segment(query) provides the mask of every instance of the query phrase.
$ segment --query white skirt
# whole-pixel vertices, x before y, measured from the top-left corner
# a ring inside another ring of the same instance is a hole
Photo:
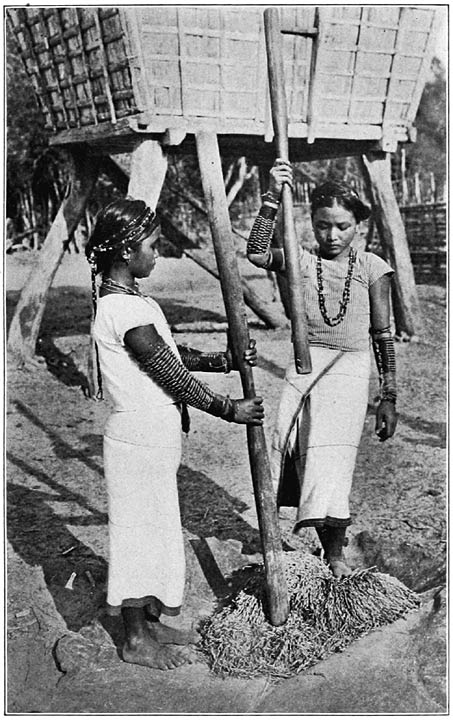
[[[356,457],[367,409],[370,367],[370,351],[346,352],[311,346],[310,350],[312,362],[312,374],[298,375],[292,361],[286,373],[271,450],[271,469],[279,505],[294,505],[298,507],[295,529],[305,526],[321,526],[325,524],[344,526],[350,524],[349,497]],[[297,498],[296,502],[285,502],[285,497]]]
[[[185,577],[185,561],[176,476],[181,457],[181,421],[179,409],[174,404],[157,408],[154,413],[132,412],[114,412],[108,420],[104,434],[104,468],[108,494],[109,535],[108,610],[112,614],[119,614],[121,607],[150,605],[156,614],[164,613],[176,616],[182,603]]]

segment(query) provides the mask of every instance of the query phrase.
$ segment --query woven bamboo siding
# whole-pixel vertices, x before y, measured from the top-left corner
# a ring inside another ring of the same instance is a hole
[[[57,130],[96,124],[108,120],[113,122],[137,111],[125,47],[124,35],[117,8],[31,8],[10,10],[9,15],[12,21],[25,64],[41,102],[47,126]]]
[[[317,59],[316,74],[317,94],[314,112],[318,120],[336,124],[341,123],[359,125],[389,125],[406,127],[413,118],[408,117],[423,65],[434,20],[434,9],[387,6],[347,7],[319,7],[319,20],[321,39]]]
[[[264,104],[262,95],[265,87],[259,88],[258,58],[262,41],[262,33],[255,9],[227,10],[221,8],[159,7],[143,6],[135,10],[135,17],[131,17],[130,11],[125,11],[125,21],[132,30],[134,25],[140,29],[139,34],[135,28],[134,37],[138,46],[137,53],[142,59],[141,68],[135,68],[137,83],[146,86],[147,108],[154,114],[189,117],[255,119],[258,108],[263,113]]]
[[[33,85],[40,98],[48,126],[56,131],[117,121],[122,118],[142,114],[149,133],[179,125],[189,132],[205,124],[219,132],[270,136],[271,130],[262,6],[157,6],[113,7],[17,8],[8,10]],[[435,11],[428,6],[282,6],[281,10],[282,38],[291,137],[318,138],[380,139],[386,134],[397,139],[407,138],[407,127],[413,122],[431,57],[430,47]]]

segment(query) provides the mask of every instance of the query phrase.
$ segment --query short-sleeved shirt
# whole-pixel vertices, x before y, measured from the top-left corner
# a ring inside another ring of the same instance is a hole
[[[300,256],[300,264],[303,283],[304,300],[307,316],[309,345],[324,347],[346,351],[360,351],[369,349],[370,309],[369,289],[381,276],[394,273],[389,264],[373,253],[358,251],[353,270],[350,297],[345,316],[340,324],[332,327],[325,323],[320,311],[317,287],[317,256],[303,249]],[[348,270],[348,257],[338,260],[322,259],[323,292],[327,313],[330,318],[335,317],[339,311]]]
[[[175,399],[141,370],[124,344],[124,337],[128,331],[136,327],[152,324],[179,359],[179,353],[164,315],[158,304],[153,298],[119,294],[108,294],[99,299],[93,330],[93,335],[98,347],[101,370],[105,386],[117,411],[141,411],[175,403]]]

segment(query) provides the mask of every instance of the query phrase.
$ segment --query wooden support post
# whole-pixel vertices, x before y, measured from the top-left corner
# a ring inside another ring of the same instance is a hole
[[[162,230],[168,240],[180,251],[213,276],[219,278],[215,259],[211,253],[198,249],[196,240],[189,237],[174,225],[169,215],[161,209],[160,216]],[[288,326],[287,320],[281,311],[272,304],[261,298],[244,278],[241,278],[244,300],[248,307],[270,328],[279,328]],[[102,168],[115,184],[119,190],[126,193],[129,183],[129,175],[111,158],[107,155],[103,160]],[[205,208],[198,208],[203,214],[207,215]]]
[[[197,149],[202,181],[227,315],[229,323],[233,349],[238,365],[245,397],[255,397],[255,391],[252,368],[243,360],[243,354],[249,343],[249,335],[235,248],[233,243],[217,138],[214,132],[200,131],[196,136]],[[247,426],[248,449],[264,559],[270,621],[274,625],[281,625],[286,621],[289,611],[288,597],[283,564],[282,547],[277,515],[275,494],[272,486],[269,463],[264,433],[262,426]]]
[[[168,164],[167,156],[159,142],[152,140],[144,140],[137,145],[132,154],[130,177],[128,189],[128,194],[131,198],[144,200],[148,206],[155,210],[166,175]]]
[[[303,374],[310,373],[312,369],[308,341],[308,332],[304,308],[304,301],[299,256],[299,248],[296,236],[293,213],[292,192],[288,185],[284,184],[282,192],[285,258],[291,316],[292,334],[295,358],[296,373]],[[269,84],[273,125],[277,143],[278,157],[289,161],[288,121],[284,73],[281,32],[279,14],[279,7],[265,9],[264,18],[269,78]]]
[[[393,287],[393,306],[396,330],[396,335],[412,337],[420,331],[421,323],[420,310],[413,269],[404,225],[393,189],[391,178],[390,153],[378,152],[362,156],[362,166],[364,177],[374,207],[374,217],[384,251],[389,262],[395,271]]]
[[[36,264],[21,293],[10,327],[8,338],[8,349],[21,365],[34,361],[36,343],[45,307],[47,294],[63,256],[65,244],[77,226],[85,211],[85,207],[98,176],[99,158],[93,157],[86,146],[78,146],[72,150],[72,167],[70,183],[65,197],[39,253]]]

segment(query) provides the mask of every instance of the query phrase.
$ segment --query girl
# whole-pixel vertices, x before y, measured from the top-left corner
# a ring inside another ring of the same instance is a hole
[[[126,632],[122,658],[127,662],[163,669],[175,668],[188,660],[187,654],[168,645],[187,644],[195,639],[159,622],[160,614],[177,615],[180,611],[184,587],[185,565],[176,480],[181,453],[181,419],[186,403],[230,422],[263,424],[262,398],[235,400],[214,393],[187,370],[181,359],[193,370],[230,371],[231,363],[227,353],[204,354],[185,348],[181,357],[159,305],[152,299],[141,294],[135,280],[149,276],[156,262],[154,245],[161,231],[155,213],[142,201],[125,199],[112,202],[99,213],[93,233],[86,247],[86,254],[92,269],[93,300],[96,314],[93,330],[103,379],[113,401],[114,409],[107,422],[104,434],[104,467],[108,493],[109,527],[109,568],[107,601],[109,614],[121,614]],[[244,357],[251,365],[255,364],[256,353],[253,340]],[[95,280],[98,273],[103,275],[97,302]]]
[[[312,368],[309,375],[297,375],[293,361],[287,369],[284,388],[280,402],[271,455],[272,472],[278,490],[277,504],[298,507],[294,532],[299,535],[308,525],[316,528],[328,564],[334,576],[340,578],[351,573],[343,555],[346,527],[350,525],[349,496],[358,446],[367,410],[370,363],[369,343],[371,334],[380,380],[380,402],[377,409],[375,430],[382,442],[394,434],[397,422],[394,343],[390,327],[389,293],[392,270],[387,263],[372,253],[358,251],[352,244],[360,221],[369,217],[370,209],[362,203],[356,192],[344,183],[327,182],[313,190],[311,201],[312,224],[318,247],[316,255],[301,248],[300,257]],[[269,248],[283,183],[293,184],[292,169],[288,162],[277,159],[270,173],[269,191],[263,195],[263,204],[252,229],[247,248],[248,259],[256,266],[285,273],[284,249]]]

